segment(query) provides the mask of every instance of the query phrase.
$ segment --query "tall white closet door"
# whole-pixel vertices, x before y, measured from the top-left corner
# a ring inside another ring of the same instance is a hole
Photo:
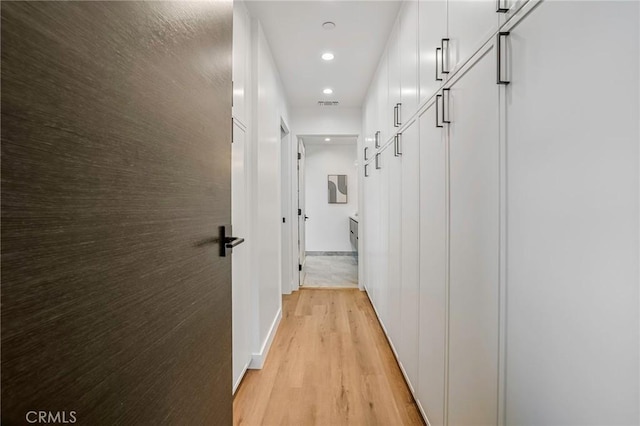
[[[493,425],[497,423],[499,263],[499,128],[498,87],[496,83],[496,61],[494,49],[490,49],[451,86],[450,101],[451,123],[449,128],[450,142],[450,294],[449,317],[449,380],[448,423],[452,425]]]
[[[388,303],[388,315],[385,325],[388,335],[396,351],[400,342],[400,335],[401,305],[400,292],[401,278],[400,261],[403,250],[401,240],[401,191],[402,183],[401,169],[402,165],[400,158],[394,156],[393,146],[388,146],[383,153],[387,172],[387,191],[388,195],[386,205],[388,213],[388,225],[386,229],[388,237],[388,256],[385,263],[388,267],[388,275],[384,276],[387,281],[387,289],[386,296]]]
[[[543,2],[511,31],[506,51],[511,67],[511,84],[506,88],[507,200],[507,319],[506,424],[540,424],[621,425],[640,424],[639,403],[639,274],[638,270],[639,202],[639,81],[640,3],[607,1],[551,2]]]
[[[366,170],[366,177],[363,172],[363,191],[361,195],[363,203],[363,210],[360,214],[359,232],[363,234],[364,247],[363,252],[358,255],[364,259],[365,276],[363,276],[365,289],[371,298],[372,289],[373,289],[372,281],[374,275],[372,269],[374,262],[372,249],[374,245],[374,239],[371,231],[375,220],[375,213],[372,202],[374,188],[372,184],[373,164],[368,164],[364,166]]]
[[[415,121],[400,134],[399,145],[402,165],[401,176],[401,213],[400,217],[401,227],[401,297],[400,358],[411,387],[416,391],[418,382],[418,349],[419,337],[418,333],[419,321],[419,271],[420,265],[419,248],[419,231],[420,227],[419,218],[420,213],[419,192],[419,163],[420,159],[418,139],[419,123]]]
[[[418,98],[418,6],[417,1],[413,0],[403,2],[400,18],[400,37],[401,83],[401,95],[400,120],[403,124],[407,123],[409,118],[417,112]]]
[[[382,268],[381,261],[383,254],[383,232],[381,232],[381,227],[384,226],[381,208],[381,184],[383,181],[381,174],[381,170],[375,169],[375,160],[373,164],[374,168],[372,178],[372,183],[374,188],[373,192],[374,196],[372,202],[372,208],[375,212],[374,215],[375,219],[371,231],[373,235],[373,283],[372,300],[377,309],[379,309],[380,289],[380,285],[382,280],[381,275],[384,269]]]
[[[488,36],[497,30],[501,13],[496,13],[496,0],[450,0],[447,2],[448,20],[448,33],[450,41],[449,64],[449,68],[451,69],[470,58],[473,53],[479,48],[481,43],[488,38]]]
[[[444,424],[445,365],[446,295],[447,251],[446,245],[447,233],[447,145],[444,131],[435,126],[435,105],[433,104],[419,117],[419,157],[420,161],[419,182],[420,199],[419,266],[419,357],[417,398],[431,426],[439,426]]]
[[[388,260],[390,257],[390,241],[389,237],[390,217],[389,205],[390,189],[389,177],[391,164],[390,166],[389,150],[384,150],[380,155],[380,170],[378,170],[379,178],[378,186],[380,194],[378,207],[380,216],[379,227],[375,230],[379,235],[380,240],[378,262],[379,274],[377,278],[378,287],[377,285],[376,307],[381,320],[386,325],[389,321],[389,303],[388,299],[389,285],[389,267]]]
[[[379,196],[379,187],[378,189],[379,175],[378,170],[375,170],[375,163],[371,161],[368,165],[368,177],[365,177],[365,191],[364,195],[365,207],[364,225],[365,233],[365,254],[367,258],[365,264],[367,268],[367,280],[365,284],[368,295],[372,302],[375,301],[375,292],[379,271],[377,270],[379,261],[378,256],[380,240],[379,239],[379,204],[378,200]]]
[[[429,97],[434,94],[440,83],[436,79],[436,48],[441,47],[441,39],[447,37],[447,4],[446,0],[419,0],[418,5],[419,57],[419,98],[420,102],[424,101]]]

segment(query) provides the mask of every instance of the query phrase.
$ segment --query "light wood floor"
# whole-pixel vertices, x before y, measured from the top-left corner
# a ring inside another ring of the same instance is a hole
[[[263,369],[248,371],[234,398],[234,425],[288,425],[303,426],[320,425],[324,426],[345,425],[424,425],[366,294],[356,289],[303,289],[283,299],[283,317]]]

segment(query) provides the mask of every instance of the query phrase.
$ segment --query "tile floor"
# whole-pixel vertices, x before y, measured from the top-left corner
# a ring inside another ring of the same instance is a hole
[[[357,257],[353,256],[315,256],[306,256],[306,276],[302,286],[307,287],[358,287],[358,276]]]

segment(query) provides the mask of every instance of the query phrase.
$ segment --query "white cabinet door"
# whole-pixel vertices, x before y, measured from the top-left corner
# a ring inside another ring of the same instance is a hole
[[[445,359],[446,308],[447,238],[447,145],[444,131],[435,125],[435,103],[431,105],[419,118],[420,167],[419,176],[420,203],[419,260],[420,293],[419,298],[419,358],[417,398],[431,426],[444,425]]]
[[[379,141],[381,146],[389,137],[392,126],[392,120],[391,118],[393,110],[389,108],[389,85],[388,62],[388,58],[387,51],[385,51],[380,62],[376,79],[377,83],[376,92],[377,90],[377,116],[374,134],[375,136],[375,131],[379,131]]]
[[[367,160],[371,159],[375,150],[374,142],[376,129],[377,117],[377,88],[374,83],[369,91],[364,107],[364,145],[367,149]]]
[[[419,274],[420,262],[419,251],[420,247],[419,220],[419,173],[420,149],[418,141],[419,123],[414,120],[399,136],[399,150],[401,154],[402,171],[401,186],[397,192],[401,192],[401,214],[399,220],[401,224],[401,290],[401,316],[400,321],[401,327],[400,358],[411,387],[415,392],[418,383],[419,303]]]
[[[449,39],[448,66],[450,70],[462,63],[466,62],[472,55],[491,34],[497,30],[500,14],[496,12],[496,0],[448,0],[448,35]],[[447,61],[445,58],[445,65]]]
[[[388,320],[385,325],[389,338],[397,352],[400,343],[401,297],[400,291],[401,283],[401,254],[403,249],[401,239],[401,206],[402,166],[400,158],[394,155],[394,148],[392,144],[384,150],[385,166],[388,171],[388,192],[387,207],[389,220],[387,230],[389,242],[388,249],[388,273],[387,277],[388,289],[386,296],[388,300],[389,311]]]
[[[497,423],[499,262],[499,125],[498,86],[496,82],[496,58],[492,46],[451,86],[449,103],[450,171],[450,266],[448,423],[452,425],[493,425]]]
[[[376,150],[375,143],[375,133],[379,130],[378,121],[379,93],[378,89],[377,84],[372,84],[370,91],[369,101],[368,120],[368,141],[367,146],[370,148],[368,154],[369,159],[373,158],[374,154]]]
[[[380,306],[384,311],[384,325],[388,335],[392,342],[397,333],[397,327],[399,315],[400,299],[395,290],[398,285],[396,275],[399,269],[398,264],[399,259],[397,251],[399,240],[395,233],[398,226],[397,208],[395,204],[397,197],[397,178],[400,168],[391,148],[387,147],[381,154],[382,162],[381,176],[384,181],[380,183],[383,195],[380,208],[385,220],[379,231],[384,235],[382,246],[383,253],[380,263],[384,269],[380,275],[382,285]]]
[[[506,88],[507,200],[507,321],[506,424],[600,424],[640,424],[639,403],[638,245],[639,225],[639,74],[640,14],[638,2],[587,1],[583,2],[551,2],[543,2],[511,31],[505,52],[511,65],[511,84]]]
[[[384,141],[393,136],[398,130],[397,120],[395,112],[401,101],[401,66],[400,43],[400,21],[397,19],[389,39],[387,61],[388,59],[388,74],[389,90],[387,108],[384,115],[389,127],[389,133]]]
[[[378,207],[380,216],[379,225],[377,229],[380,238],[378,264],[379,272],[377,278],[377,288],[376,305],[381,320],[386,326],[389,322],[389,304],[388,300],[389,284],[389,275],[388,260],[390,257],[390,241],[389,237],[390,217],[389,203],[390,191],[390,180],[389,182],[391,160],[389,157],[390,153],[388,149],[379,154],[380,162],[380,169],[377,170],[379,177],[378,185],[380,194]]]
[[[420,86],[419,95],[420,103],[432,96],[438,88],[440,83],[435,79],[441,77],[436,75],[436,49],[441,46],[441,39],[447,38],[447,4],[446,0],[419,0],[418,5],[419,52],[419,80]]]
[[[368,291],[369,287],[370,274],[369,269],[371,261],[370,256],[370,244],[369,239],[368,224],[370,217],[370,206],[369,202],[370,192],[370,178],[365,176],[365,167],[368,173],[369,165],[363,166],[363,171],[359,179],[362,179],[362,192],[358,195],[362,206],[359,212],[359,237],[361,242],[361,246],[358,255],[358,261],[362,264],[363,270],[362,276],[359,277],[359,282],[363,284],[365,290]]]
[[[375,169],[375,162],[368,163],[368,177],[365,178],[366,189],[365,200],[365,212],[366,216],[365,225],[365,238],[368,272],[367,291],[372,302],[375,303],[376,297],[376,289],[379,273],[380,234],[379,230],[380,212],[379,203],[380,193],[379,184],[380,180],[379,171]]]
[[[400,114],[399,121],[404,124],[412,116],[417,112],[418,98],[418,5],[416,0],[408,0],[403,3],[400,18],[400,52],[401,74],[401,94],[399,114]]]

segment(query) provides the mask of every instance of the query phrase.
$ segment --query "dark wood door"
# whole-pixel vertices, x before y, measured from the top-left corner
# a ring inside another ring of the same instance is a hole
[[[33,410],[74,413],[77,425],[231,424],[231,257],[219,257],[218,245],[205,243],[217,234],[217,226],[230,224],[231,60],[232,1],[210,2],[3,2],[1,33],[2,63],[2,285],[1,290],[2,354],[2,424],[26,424],[26,413]]]

